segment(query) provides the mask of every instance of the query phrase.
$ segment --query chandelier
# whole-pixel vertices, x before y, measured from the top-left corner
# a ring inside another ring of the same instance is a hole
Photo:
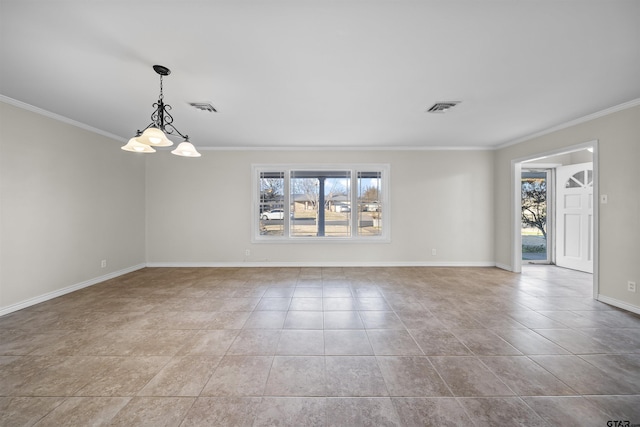
[[[168,147],[173,145],[172,141],[168,139],[167,135],[177,134],[184,139],[171,153],[175,155],[186,157],[200,157],[201,155],[189,141],[189,136],[181,133],[173,124],[173,118],[169,111],[172,107],[168,104],[165,104],[163,98],[163,77],[169,75],[171,71],[168,68],[161,65],[154,65],[153,68],[156,73],[160,75],[160,92],[158,101],[152,105],[156,109],[151,115],[151,122],[147,127],[142,130],[137,130],[136,136],[130,139],[121,149],[128,151],[140,153],[153,153],[157,151],[152,147]]]

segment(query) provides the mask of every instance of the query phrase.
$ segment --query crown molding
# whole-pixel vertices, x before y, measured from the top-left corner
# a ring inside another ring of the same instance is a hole
[[[105,131],[85,124],[66,117],[32,105],[0,94],[0,101],[5,103],[52,119],[58,121],[80,128],[84,130],[104,136],[108,138],[123,142],[126,142],[126,139]]]
[[[542,136],[564,129],[571,127],[602,117],[640,105],[640,98],[632,100],[588,115],[555,126],[542,131],[531,134],[493,147],[493,149],[497,150],[521,143]]]
[[[244,146],[240,147],[199,147],[199,151],[324,151],[328,150],[335,151],[461,151],[491,151],[498,150],[530,140],[551,133],[574,126],[608,115],[640,105],[640,98],[632,100],[555,126],[499,145],[482,147],[472,146],[380,146],[350,146],[346,147],[332,146],[297,147],[279,146],[257,147]],[[0,94],[0,101],[73,126],[125,143],[126,139],[119,136],[29,104]]]
[[[198,151],[494,151],[494,147],[455,146],[364,146],[315,146],[305,147],[283,146],[276,146],[254,147],[248,146],[230,147],[198,147]]]

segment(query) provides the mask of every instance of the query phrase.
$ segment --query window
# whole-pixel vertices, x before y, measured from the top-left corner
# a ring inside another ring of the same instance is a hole
[[[261,172],[259,183],[259,215],[261,227],[260,233],[265,235],[280,236],[284,235],[284,172]]]
[[[274,242],[279,241],[335,241],[339,240],[354,241],[389,241],[388,183],[389,165],[342,165],[328,168],[315,166],[281,165],[253,165],[253,171],[255,185],[254,198],[253,233],[254,241]]]
[[[360,235],[367,236],[365,235],[380,236],[382,233],[382,206],[380,201],[382,200],[382,172],[358,172],[358,177],[357,181],[358,185],[358,231]]]

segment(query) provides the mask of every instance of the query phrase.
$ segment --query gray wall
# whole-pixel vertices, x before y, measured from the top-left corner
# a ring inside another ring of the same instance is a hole
[[[77,287],[144,263],[145,210],[144,201],[145,190],[144,159],[120,150],[121,143],[113,140],[45,116],[0,102],[0,311],[29,301],[36,302],[44,296],[55,296],[70,287]],[[107,260],[107,268],[101,268],[101,260]]]
[[[252,263],[307,265],[325,264],[340,265],[400,265],[405,264],[492,265],[494,261],[493,226],[493,151],[297,151],[204,151],[201,159],[183,159],[163,153],[147,157],[147,261],[154,265],[214,265],[218,263]],[[391,242],[370,244],[302,243],[285,244],[251,243],[251,198],[252,190],[251,165],[261,163],[314,163],[333,164],[340,163],[389,163],[391,170]],[[245,249],[251,250],[251,257],[245,257]],[[437,249],[437,256],[430,255],[433,248]]]

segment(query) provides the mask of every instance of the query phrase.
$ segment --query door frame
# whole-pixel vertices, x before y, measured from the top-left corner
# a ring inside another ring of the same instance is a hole
[[[593,298],[598,300],[599,286],[598,280],[599,275],[599,172],[598,139],[548,151],[540,152],[511,160],[511,172],[512,210],[511,214],[512,224],[512,245],[511,263],[513,272],[518,273],[522,273],[522,255],[521,222],[521,185],[522,163],[524,162],[540,160],[541,164],[548,157],[589,149],[593,149],[593,219],[594,223],[593,236]]]

